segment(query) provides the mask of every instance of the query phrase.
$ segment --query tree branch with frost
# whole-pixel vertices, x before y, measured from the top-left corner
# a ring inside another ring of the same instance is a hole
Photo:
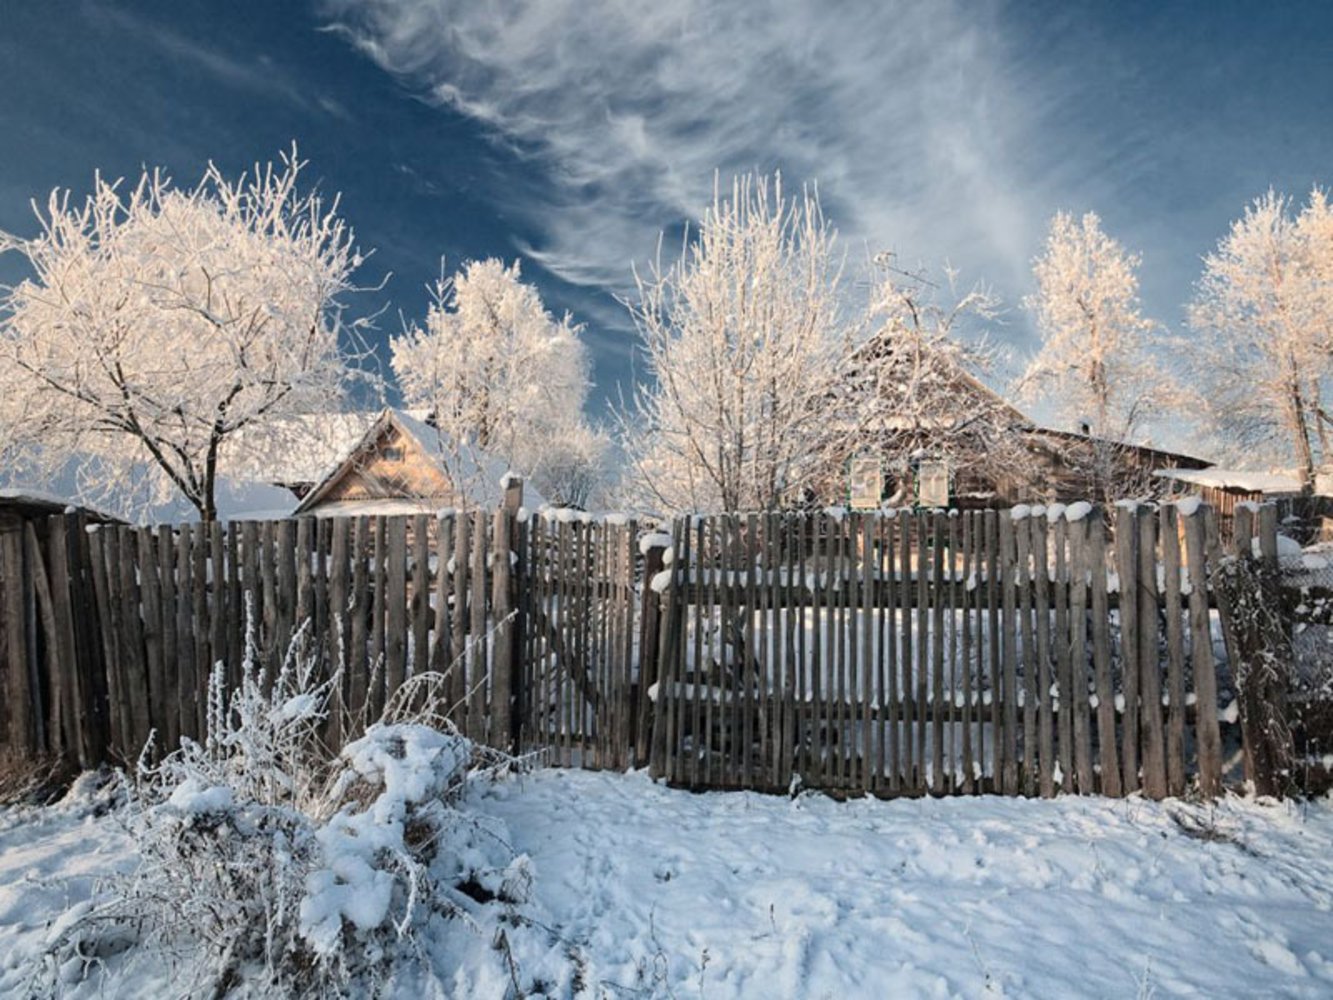
[[[1202,382],[1200,401],[1212,432],[1242,458],[1253,454],[1294,463],[1304,486],[1312,488],[1315,468],[1326,459],[1326,420],[1321,401],[1328,389],[1333,329],[1333,211],[1324,192],[1315,187],[1299,212],[1290,197],[1271,191],[1254,201],[1207,258],[1190,311],[1190,325],[1195,336],[1189,356],[1207,359],[1198,372]]]
[[[1024,301],[1036,321],[1043,342],[1018,383],[1021,397],[1048,403],[1072,431],[1085,424],[1092,435],[1115,441],[1132,441],[1146,422],[1172,406],[1179,398],[1160,352],[1155,323],[1141,315],[1138,294],[1139,258],[1102,231],[1100,217],[1089,211],[1080,220],[1062,211],[1052,218],[1044,249],[1032,267],[1039,290]]]
[[[728,192],[716,184],[712,204],[687,238],[679,260],[665,267],[659,257],[646,273],[635,272],[638,300],[629,304],[651,376],[618,415],[623,446],[633,469],[627,486],[640,502],[670,510],[755,510],[771,508],[800,492],[818,473],[828,441],[827,428],[818,415],[835,379],[844,331],[838,297],[842,265],[836,254],[836,234],[823,215],[815,190],[786,194],[780,178],[749,176],[735,178]]]
[[[223,443],[240,428],[326,407],[344,392],[362,353],[341,321],[342,297],[355,290],[351,275],[362,262],[351,230],[338,213],[338,200],[298,191],[304,162],[292,151],[233,180],[211,164],[194,187],[179,188],[160,170],[145,171],[133,187],[96,176],[92,191],[80,205],[69,191],[53,191],[43,210],[34,205],[40,232],[30,239],[0,233],[0,249],[25,257],[32,276],[0,291],[0,421],[9,450],[53,470],[72,459],[87,502],[111,502],[130,469],[147,467],[156,500],[176,490],[207,520],[214,519]]]
[[[431,409],[458,476],[479,465],[472,451],[501,458],[555,500],[570,502],[574,492],[586,500],[593,487],[574,487],[570,470],[581,463],[579,475],[600,478],[604,439],[584,422],[582,412],[590,386],[590,364],[579,326],[567,315],[557,321],[544,306],[535,287],[522,281],[520,265],[489,259],[467,263],[457,274],[437,281],[424,324],[413,324],[391,342],[393,368],[407,404]]]

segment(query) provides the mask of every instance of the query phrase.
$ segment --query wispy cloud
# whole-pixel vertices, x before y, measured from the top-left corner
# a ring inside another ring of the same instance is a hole
[[[658,231],[697,216],[710,195],[715,172],[781,168],[791,181],[818,180],[826,207],[853,251],[892,249],[908,260],[951,258],[969,276],[1021,288],[1047,211],[1026,198],[1014,168],[1034,126],[1028,103],[1012,89],[1013,62],[993,13],[974,4],[801,3],[790,0],[721,4],[690,0],[652,5],[603,0],[550,0],[488,4],[448,0],[333,0],[327,7],[335,30],[418,93],[484,124],[498,140],[541,162],[551,183],[537,197],[516,192],[542,240],[524,250],[556,275],[575,284],[623,290],[631,262],[652,255]]]
[[[289,74],[265,54],[237,56],[164,26],[152,19],[127,10],[97,4],[89,7],[90,15],[109,27],[133,34],[136,38],[150,43],[170,59],[185,63],[231,89],[281,102],[306,112],[317,112],[346,121],[352,121],[351,113],[332,97],[309,93]]]

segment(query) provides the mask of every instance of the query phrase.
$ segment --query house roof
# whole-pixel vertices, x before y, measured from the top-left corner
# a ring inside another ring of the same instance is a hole
[[[1198,487],[1270,495],[1300,494],[1302,485],[1295,475],[1285,472],[1261,472],[1213,467],[1204,469],[1169,468],[1157,470],[1154,476]]]
[[[499,496],[502,481],[509,471],[505,462],[474,447],[455,448],[442,432],[413,411],[385,408],[345,452],[340,459],[329,468],[292,512],[297,515],[316,511],[325,517],[340,514],[398,514],[431,512],[438,509],[437,498],[413,496],[387,497],[364,501],[337,501],[322,503],[339,480],[357,468],[362,459],[374,450],[386,431],[391,426],[414,441],[439,472],[453,484],[458,495],[468,506],[483,507],[494,505]],[[547,502],[525,482],[524,488],[526,506],[543,507]]]
[[[23,487],[0,487],[0,512],[12,514],[25,519],[55,515],[65,512],[81,514],[91,520],[104,523],[119,522],[119,518],[107,513],[46,491]]]
[[[1186,454],[1168,451],[1151,446],[1120,441],[1077,432],[1062,430],[1033,424],[1023,430],[1031,437],[1044,438],[1072,443],[1105,444],[1132,450],[1142,457],[1161,465],[1179,466],[1182,471],[1205,469],[1212,465],[1211,461]]]
[[[244,428],[230,437],[224,445],[223,464],[231,478],[241,481],[292,486],[313,484],[323,481],[362,440],[368,430],[376,424],[384,410],[368,411],[334,411],[306,414],[274,420]],[[424,422],[429,410],[401,410],[402,414]]]

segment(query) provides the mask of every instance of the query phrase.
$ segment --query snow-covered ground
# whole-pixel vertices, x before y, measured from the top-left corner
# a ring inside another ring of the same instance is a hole
[[[522,927],[508,930],[519,979],[529,991],[535,978],[556,996],[619,997],[1165,997],[1320,997],[1333,995],[1333,801],[1276,805],[1231,799],[1215,806],[1072,798],[1041,801],[995,798],[837,802],[811,794],[794,800],[743,793],[692,794],[652,784],[644,775],[545,770],[477,792],[469,807],[505,821],[515,849],[531,855],[536,884]],[[134,863],[133,847],[112,815],[95,816],[84,798],[51,809],[0,811],[0,995],[23,995],[17,965],[45,938],[48,921],[87,892],[91,874]],[[435,959],[453,969],[424,990],[416,976],[406,976],[399,995],[504,997],[513,981],[489,930],[456,934]]]

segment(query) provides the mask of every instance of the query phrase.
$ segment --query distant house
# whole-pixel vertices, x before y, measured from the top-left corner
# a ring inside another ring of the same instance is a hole
[[[352,452],[381,417],[383,410],[318,412],[274,420],[242,429],[226,441],[223,447],[222,464],[230,477],[239,481],[277,486],[288,490],[298,499],[303,498]],[[426,410],[400,410],[408,418],[425,422],[430,412]]]
[[[848,356],[838,392],[828,401],[828,414],[848,413],[843,459],[885,457],[884,495],[894,503],[910,503],[929,492],[932,504],[944,495],[945,481],[950,506],[961,508],[1008,507],[1020,503],[1098,500],[1123,492],[1136,497],[1157,495],[1165,485],[1152,474],[1165,466],[1201,470],[1212,463],[1192,456],[1042,426],[968,371],[962,361],[929,345],[914,353],[911,339],[900,341],[891,331],[867,341]],[[846,467],[831,470],[834,481],[819,491],[821,502],[846,498],[847,480]],[[856,419],[860,412],[878,413],[864,423]],[[869,395],[878,405],[865,406]],[[936,487],[924,492],[923,483]]]
[[[455,448],[436,427],[412,413],[397,409],[385,409],[319,480],[311,484],[294,511],[295,515],[335,516],[431,513],[444,508],[494,508],[502,503],[507,466],[499,460],[469,448]],[[545,500],[526,487],[527,506],[542,506]]]

